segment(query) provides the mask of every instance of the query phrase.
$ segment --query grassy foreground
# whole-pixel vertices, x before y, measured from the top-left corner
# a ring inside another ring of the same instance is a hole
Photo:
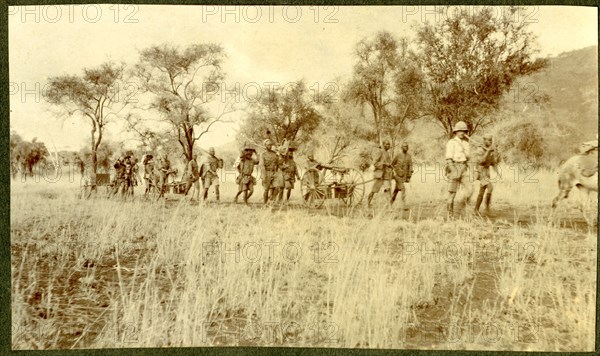
[[[556,187],[550,172],[536,184],[499,183],[495,197],[503,217],[491,221],[466,217],[447,222],[440,213],[444,188],[413,178],[408,195],[414,211],[402,218],[398,208],[384,209],[382,197],[378,208],[333,216],[330,208],[313,211],[305,209],[270,209],[227,204],[200,206],[181,201],[167,204],[101,199],[79,200],[76,196],[77,184],[14,183],[11,195],[12,337],[13,349],[212,346],[222,345],[391,348],[587,351],[594,350],[596,298],[596,227],[572,229],[581,218],[569,203],[553,214],[546,206]],[[225,182],[222,200],[230,201],[236,188]],[[419,204],[436,206],[421,214]],[[252,200],[258,201],[262,190],[259,186]],[[518,223],[524,211],[528,217],[525,223]]]

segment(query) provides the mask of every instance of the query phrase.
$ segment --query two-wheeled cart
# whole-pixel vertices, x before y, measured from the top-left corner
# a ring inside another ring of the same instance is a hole
[[[315,168],[309,168],[303,175],[301,181],[301,191],[304,204],[308,207],[314,208],[318,208],[322,206],[326,199],[339,199],[348,207],[359,205],[364,196],[365,190],[365,182],[361,173],[357,170],[353,168],[339,167],[324,165],[319,165]]]
[[[92,173],[88,174],[84,174],[81,179],[80,184],[80,198],[86,199],[90,198],[93,192],[95,192],[101,196],[106,197],[110,195],[114,188],[114,183],[111,179],[109,173]]]

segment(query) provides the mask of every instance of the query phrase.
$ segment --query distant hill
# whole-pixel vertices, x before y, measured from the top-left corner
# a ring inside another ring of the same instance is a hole
[[[216,146],[215,149],[216,153],[219,154],[228,153],[226,154],[235,153],[237,154],[241,148],[238,142],[234,140],[235,141],[231,141],[219,146]]]
[[[519,98],[523,101],[529,98],[534,90],[538,93],[547,94],[550,100],[549,107],[554,120],[571,121],[581,134],[597,133],[598,123],[598,46],[592,46],[581,49],[562,53],[558,56],[549,58],[550,66],[541,72],[521,80],[521,83],[530,84],[524,91],[522,85]]]

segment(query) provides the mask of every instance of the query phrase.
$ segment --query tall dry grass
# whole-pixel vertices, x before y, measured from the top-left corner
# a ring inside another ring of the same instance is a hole
[[[360,208],[348,215],[334,214],[335,201],[319,211],[221,205],[191,205],[187,202],[152,203],[141,200],[99,199],[81,200],[77,198],[78,183],[15,183],[11,188],[11,220],[13,349],[248,345],[273,346],[529,350],[548,351],[589,351],[595,347],[596,227],[574,230],[564,220],[581,220],[573,199],[552,214],[546,204],[555,192],[552,172],[539,172],[539,184],[504,180],[496,186],[495,202],[499,209],[512,208],[513,213],[495,220],[476,219],[467,214],[461,220],[445,221],[442,210],[420,208],[432,205],[443,206],[445,183],[412,178],[408,198],[413,210],[402,218],[397,207],[385,209],[380,195],[374,210]],[[223,200],[231,200],[236,188],[227,182],[223,186]],[[258,187],[252,200],[258,201],[263,190]],[[521,214],[528,214],[527,224],[519,223]]]

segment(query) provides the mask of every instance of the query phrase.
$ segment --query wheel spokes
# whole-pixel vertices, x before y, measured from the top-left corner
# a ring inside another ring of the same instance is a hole
[[[345,174],[341,182],[346,185],[346,199],[344,200],[347,205],[355,205],[359,204],[362,200],[364,196],[365,188],[364,184],[364,180],[362,176],[359,172],[354,169],[350,169],[348,173]]]
[[[304,204],[309,207],[319,208],[324,203],[325,197],[325,193],[321,184],[318,180],[318,171],[312,170],[308,170],[303,176],[301,180],[301,191],[303,199]]]

